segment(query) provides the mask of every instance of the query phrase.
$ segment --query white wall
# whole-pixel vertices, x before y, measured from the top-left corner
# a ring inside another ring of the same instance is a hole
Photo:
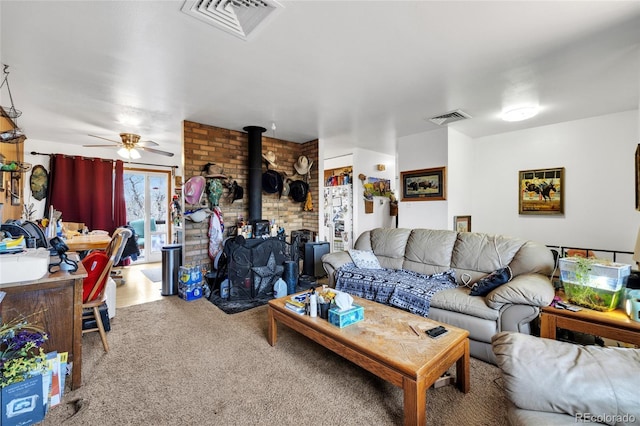
[[[640,215],[635,209],[634,153],[639,140],[638,110],[625,112],[496,135],[477,139],[473,143],[476,180],[469,183],[477,187],[473,191],[473,231],[514,235],[548,244],[627,251],[632,251],[640,221]],[[565,214],[561,216],[535,216],[518,214],[518,172],[523,169],[565,167]]]
[[[448,166],[448,128],[443,128],[432,131],[403,137],[398,140],[397,148],[398,156],[397,162],[398,166],[398,176],[402,172],[437,167]],[[399,228],[417,228],[448,229],[448,201],[417,201],[405,202],[399,201]],[[402,182],[398,184],[399,192],[399,199],[401,199],[401,192]],[[452,194],[448,194],[446,198],[450,198]]]
[[[473,192],[477,190],[474,184],[477,176],[475,172],[476,163],[474,157],[474,143],[473,139],[449,127],[448,132],[449,137],[447,175],[448,206],[447,229],[454,229],[453,220],[453,216],[463,216],[472,215],[471,230],[475,232],[475,227],[474,218],[472,214],[473,206],[472,198]]]
[[[447,201],[401,202],[399,208],[399,227],[414,228],[453,229],[452,217],[456,215],[472,215],[472,231],[517,236],[547,244],[624,251],[633,251],[640,222],[640,212],[635,210],[635,167],[634,154],[640,138],[640,111],[634,110],[614,114],[472,139],[450,128],[446,128],[400,138],[398,142],[398,176],[402,171],[447,166]],[[565,215],[518,215],[518,172],[522,170],[565,167]]]
[[[390,216],[389,197],[374,197],[373,213],[365,214],[363,193],[364,189],[361,181],[357,178],[360,174],[364,174],[368,178],[372,177],[374,178],[387,179],[391,181],[391,188],[397,195],[395,178],[396,174],[395,161],[395,156],[362,149],[355,149],[354,154],[354,180],[353,184],[354,200],[354,229],[353,234],[355,240],[364,231],[379,227],[394,228],[396,220],[395,216]],[[379,171],[375,168],[377,164],[385,164],[386,171]]]

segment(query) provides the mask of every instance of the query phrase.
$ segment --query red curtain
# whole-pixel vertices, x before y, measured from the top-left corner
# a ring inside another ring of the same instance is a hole
[[[116,160],[115,164],[114,187],[114,224],[116,228],[122,226],[126,225],[127,221],[126,216],[126,206],[123,177],[124,173],[124,163],[120,160]]]
[[[56,154],[52,156],[49,205],[62,212],[63,221],[76,222],[83,222],[91,230],[104,230],[112,233],[117,227],[125,224],[126,219],[119,217],[126,208],[124,199],[123,166],[121,161],[116,161],[116,167],[114,172],[114,161],[94,158],[73,157]]]

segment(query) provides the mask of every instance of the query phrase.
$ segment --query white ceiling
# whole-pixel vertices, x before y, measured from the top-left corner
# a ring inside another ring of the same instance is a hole
[[[267,135],[294,142],[335,138],[369,149],[393,154],[396,138],[439,128],[424,119],[459,108],[474,118],[449,125],[472,138],[481,136],[638,108],[640,89],[640,1],[514,1],[510,2],[360,1],[283,1],[284,9],[247,42],[180,12],[184,1],[0,1],[2,63],[9,65],[9,81],[15,104],[24,113],[17,121],[30,139],[82,145],[100,142],[86,135],[93,134],[118,139],[117,132],[135,132],[160,144],[160,148],[180,153],[182,119],[238,130],[250,124],[269,128]],[[519,123],[505,123],[497,117],[504,105],[531,100],[538,100],[543,111],[534,119]],[[0,92],[3,107],[9,102],[5,87]],[[143,158],[160,160],[157,154],[143,153]]]

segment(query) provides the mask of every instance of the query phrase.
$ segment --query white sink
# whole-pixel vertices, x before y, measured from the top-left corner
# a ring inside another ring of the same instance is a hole
[[[0,255],[0,286],[13,283],[36,280],[42,278],[47,274],[50,257],[49,251],[43,247],[36,249],[28,249],[24,252],[13,254],[4,254]]]

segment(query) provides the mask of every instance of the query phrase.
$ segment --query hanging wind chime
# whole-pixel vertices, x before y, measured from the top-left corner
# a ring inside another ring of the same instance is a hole
[[[6,86],[10,102],[10,107],[1,106],[1,115],[8,120],[11,127],[10,129],[4,130],[0,134],[0,141],[4,143],[21,143],[26,139],[25,135],[17,125],[16,120],[22,113],[21,111],[16,109],[14,103],[8,80],[8,65],[3,64],[3,79],[0,85],[0,90]]]

